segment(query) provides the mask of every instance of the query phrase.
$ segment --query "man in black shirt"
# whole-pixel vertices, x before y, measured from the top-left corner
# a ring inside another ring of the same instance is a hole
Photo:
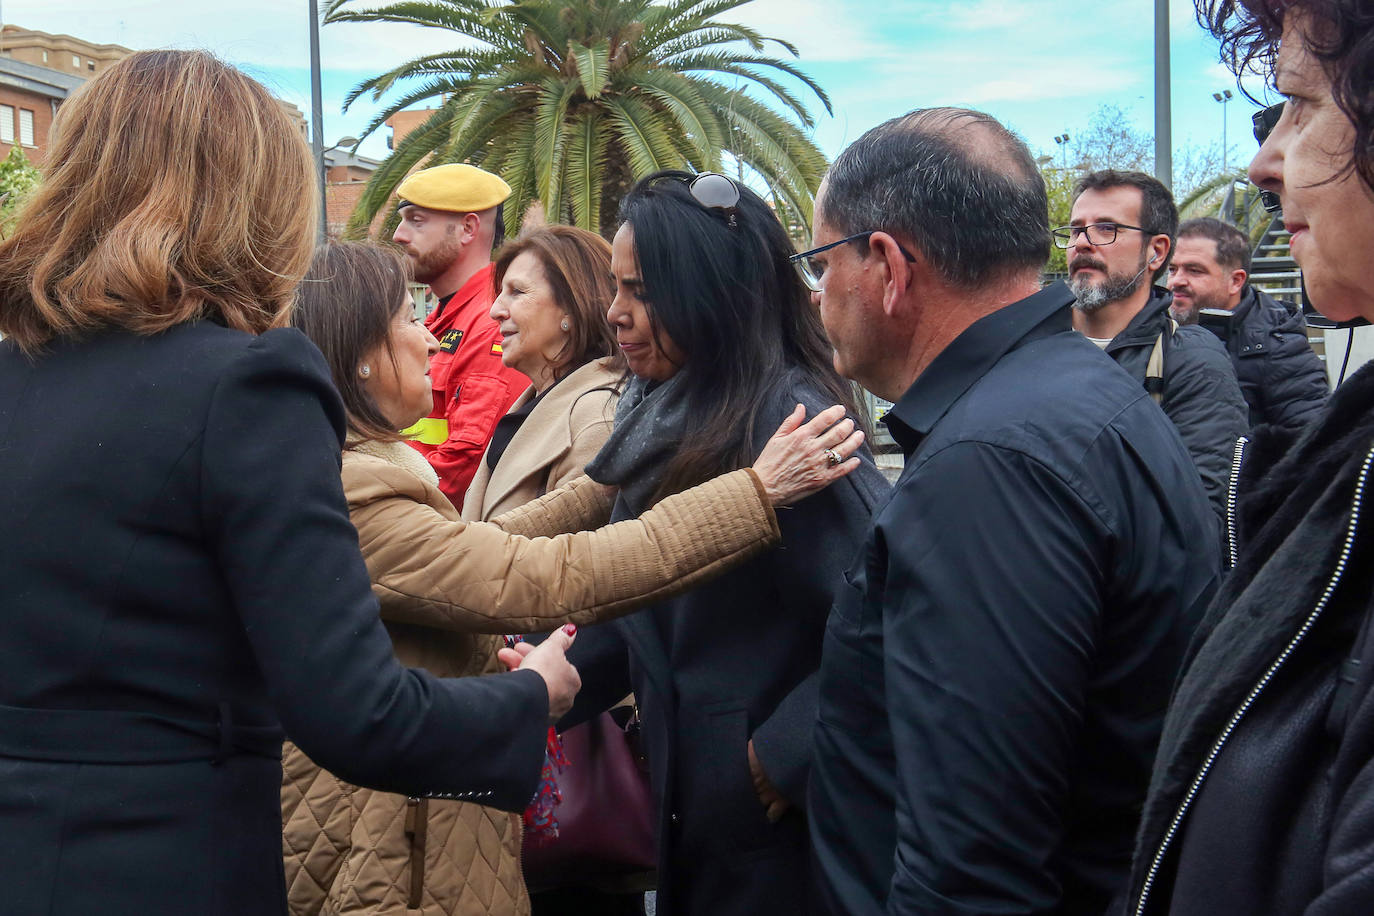
[[[1041,290],[1037,275],[1050,247],[1045,187],[1024,144],[988,115],[955,108],[916,111],[873,129],[838,157],[819,193],[813,250],[797,258],[815,294],[841,371],[895,405],[885,421],[907,456],[891,500],[877,509],[864,544],[839,586],[824,649],[808,815],[826,903],[837,914],[1101,913],[1124,884],[1136,822],[1171,683],[1192,629],[1217,583],[1216,539],[1194,536],[1212,525],[1204,491],[1177,433],[1140,385],[1071,327],[1072,293],[1061,283]]]

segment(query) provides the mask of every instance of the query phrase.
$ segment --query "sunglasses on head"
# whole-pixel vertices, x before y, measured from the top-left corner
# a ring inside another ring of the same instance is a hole
[[[697,203],[708,210],[719,210],[730,228],[737,228],[736,212],[741,195],[739,187],[734,180],[722,174],[713,172],[702,172],[690,177],[680,176],[667,176],[686,183],[690,194]]]

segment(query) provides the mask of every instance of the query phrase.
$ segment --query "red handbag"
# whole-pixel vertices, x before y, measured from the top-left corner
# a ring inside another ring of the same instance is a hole
[[[647,761],[639,749],[637,713],[626,705],[562,733],[563,750],[568,763],[556,776],[561,800],[553,810],[558,822],[557,836],[525,836],[522,852],[523,872],[531,892],[573,885],[611,887],[615,890],[649,890],[655,886],[656,851]],[[614,715],[624,710],[632,714],[623,726]]]

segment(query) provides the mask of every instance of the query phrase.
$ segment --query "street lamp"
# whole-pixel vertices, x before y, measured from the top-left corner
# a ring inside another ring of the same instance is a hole
[[[1214,100],[1222,105],[1223,117],[1223,174],[1227,171],[1228,158],[1227,141],[1227,130],[1226,105],[1232,100],[1233,96],[1231,91],[1228,89],[1221,92],[1214,92],[1212,96]]]
[[[1172,190],[1172,147],[1171,80],[1168,0],[1154,0],[1154,82],[1155,178]]]
[[[1063,168],[1067,169],[1067,145],[1070,138],[1067,133],[1054,136],[1054,141],[1061,151],[1061,161]]]

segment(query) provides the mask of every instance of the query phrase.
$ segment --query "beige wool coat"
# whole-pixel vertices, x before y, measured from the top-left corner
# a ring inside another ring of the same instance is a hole
[[[757,477],[749,470],[737,471],[665,500],[639,518],[592,531],[608,520],[612,494],[585,476],[489,523],[465,523],[437,486],[428,464],[406,445],[368,443],[344,452],[342,471],[345,494],[383,616],[401,661],[449,677],[496,672],[497,634],[545,631],[569,621],[582,625],[618,616],[696,585],[777,543],[778,524]],[[351,786],[317,767],[290,743],[284,751],[282,795],[283,849],[290,911],[294,914],[525,914],[529,907],[519,869],[519,816],[462,802],[412,799]]]
[[[621,375],[609,368],[609,359],[599,359],[583,365],[559,381],[534,408],[508,444],[494,470],[489,469],[485,454],[462,506],[462,518],[471,521],[486,520],[516,508],[581,476],[585,465],[598,453],[613,428],[615,406],[619,397]],[[532,386],[512,405],[511,412],[521,409],[536,396]]]

